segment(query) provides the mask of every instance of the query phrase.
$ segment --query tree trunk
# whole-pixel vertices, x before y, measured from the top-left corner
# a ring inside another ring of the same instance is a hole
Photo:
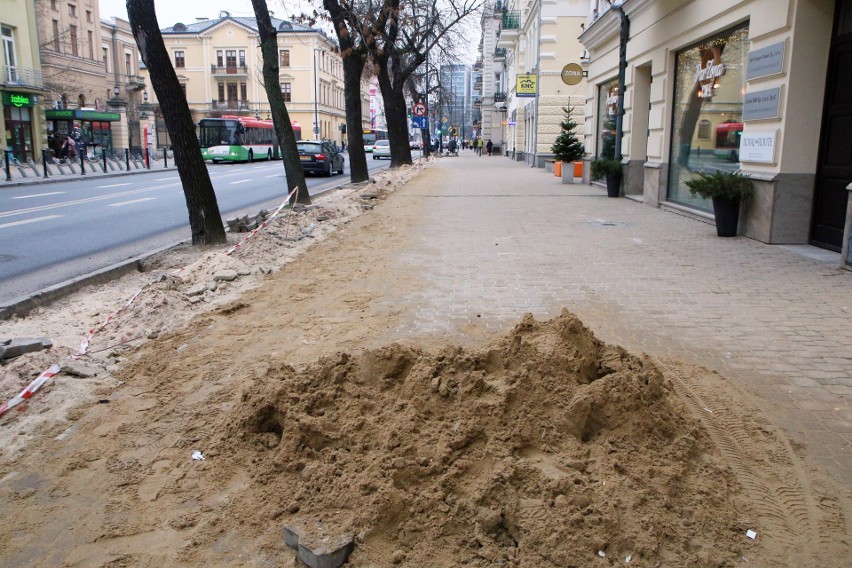
[[[399,88],[394,84],[389,74],[387,57],[379,61],[378,79],[384,105],[385,115],[390,143],[391,159],[390,168],[412,164],[411,152],[409,143],[407,111],[404,94],[402,90],[403,82],[399,81]]]
[[[287,108],[280,90],[279,81],[279,69],[277,31],[272,25],[266,0],[251,0],[256,17],[260,36],[263,59],[263,82],[270,106],[275,131],[281,152],[289,192],[298,187],[296,194],[291,198],[290,203],[310,204],[311,200],[298,153],[295,136]]]
[[[161,107],[165,123],[169,133],[176,163],[182,184],[188,210],[193,245],[217,244],[226,242],[226,236],[215,193],[202,156],[189,108],[160,33],[153,0],[127,0],[127,7],[131,28],[142,58],[149,71],[151,82]]]
[[[330,15],[338,41],[343,62],[344,80],[344,97],[347,120],[347,144],[350,161],[350,178],[353,183],[363,182],[369,179],[369,174],[363,140],[363,117],[361,105],[361,77],[366,61],[366,50],[362,43],[355,44],[354,38],[358,32],[352,33],[347,26],[347,12],[342,8],[337,0],[323,0],[323,6]]]

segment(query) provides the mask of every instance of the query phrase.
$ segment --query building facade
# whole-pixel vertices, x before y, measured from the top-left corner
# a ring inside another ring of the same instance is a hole
[[[506,0],[494,2],[493,19],[499,19],[495,52],[492,59],[499,70],[494,72],[494,97],[497,110],[504,114],[501,124],[505,155],[537,167],[544,167],[544,161],[553,157],[551,147],[561,132],[560,124],[564,117],[563,107],[579,108],[584,107],[586,88],[584,76],[566,73],[566,69],[578,68],[585,59],[583,47],[578,40],[589,14],[589,0]],[[505,85],[506,93],[495,97],[501,85]]]
[[[740,232],[764,243],[812,244],[840,252],[852,164],[852,110],[849,100],[852,54],[852,2],[848,0],[718,0],[712,3],[695,0],[624,0],[611,8],[608,2],[594,2],[581,40],[590,53],[585,133],[588,155],[610,157],[615,154],[614,141],[620,137],[625,173],[622,192],[649,205],[712,220],[712,203],[691,195],[684,183],[697,171],[742,171],[755,181],[757,193],[742,210]],[[621,59],[625,67],[624,93],[618,93],[618,72]],[[623,104],[622,133],[615,132],[619,98]],[[625,58],[619,55],[625,28]]]
[[[2,57],[0,61],[0,100],[2,104],[2,120],[0,124],[0,138],[3,142],[3,149],[11,159],[25,163],[29,160],[38,162],[44,145],[45,122],[39,105],[46,94],[40,59],[35,7],[32,1],[24,0],[0,0],[0,37],[2,41]]]
[[[184,91],[195,122],[203,118],[231,115],[251,116],[263,119],[271,118],[269,105],[262,81],[262,56],[256,18],[233,17],[223,10],[216,19],[199,19],[191,24],[177,23],[162,30],[163,38]],[[319,138],[340,142],[345,139],[346,122],[342,60],[333,41],[321,31],[272,17],[272,22],[278,31],[280,86],[291,119],[300,125],[302,139]],[[369,128],[370,109],[368,91],[361,96],[365,128]],[[156,95],[149,91],[149,104],[156,105]]]
[[[473,123],[472,102],[472,69],[470,65],[457,64],[441,65],[439,72],[439,81],[441,86],[440,109],[441,116],[438,125],[444,133],[448,132],[456,134],[449,134],[463,139],[470,137]]]

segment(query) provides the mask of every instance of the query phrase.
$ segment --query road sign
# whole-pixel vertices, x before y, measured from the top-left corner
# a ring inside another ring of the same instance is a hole
[[[424,116],[414,116],[411,120],[411,124],[412,128],[421,129],[428,129],[428,117]]]
[[[413,104],[413,115],[417,117],[421,117],[426,116],[427,112],[427,108],[425,103],[420,102]]]

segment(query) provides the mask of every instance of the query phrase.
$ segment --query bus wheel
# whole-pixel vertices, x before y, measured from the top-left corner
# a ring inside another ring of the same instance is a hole
[[[267,152],[267,161],[271,161],[272,159],[272,152],[270,148]]]

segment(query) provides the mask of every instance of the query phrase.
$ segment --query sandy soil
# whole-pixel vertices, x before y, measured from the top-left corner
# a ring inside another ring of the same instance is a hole
[[[53,350],[22,356],[0,370],[0,399],[9,400],[46,367],[60,361],[64,370],[31,400],[0,418],[0,502],[5,513],[0,530],[0,560],[4,566],[297,566],[295,554],[283,545],[283,527],[296,527],[306,538],[353,537],[352,566],[759,566],[848,567],[849,512],[842,489],[797,465],[790,443],[718,374],[675,360],[635,354],[601,342],[569,311],[545,322],[528,316],[498,337],[476,327],[398,342],[393,335],[413,308],[382,300],[411,290],[419,281],[394,258],[407,245],[406,224],[418,216],[417,206],[393,196],[404,185],[429,184],[432,171],[420,166],[384,174],[372,183],[339,189],[300,213],[286,212],[228,256],[223,249],[177,249],[149,261],[146,271],[81,293],[26,317],[0,324],[0,337],[48,336],[56,343]],[[71,358],[92,326],[96,328],[87,357]]]

